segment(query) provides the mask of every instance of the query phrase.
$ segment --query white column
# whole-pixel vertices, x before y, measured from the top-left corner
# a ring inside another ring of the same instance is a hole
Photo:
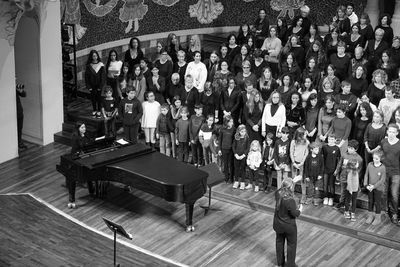
[[[14,47],[10,45],[7,40],[0,38],[0,92],[1,90],[0,105],[1,109],[0,116],[0,156],[0,163],[7,161],[18,156],[17,126],[16,105],[15,73]],[[1,27],[5,25],[0,25]]]
[[[400,35],[400,0],[396,0],[395,3],[395,8],[392,20],[391,28],[392,26],[394,33],[395,37],[396,36]]]
[[[365,6],[364,12],[368,14],[371,21],[371,24],[374,29],[378,24],[379,14],[380,13],[379,6],[379,0],[368,0],[367,3],[366,8]]]
[[[62,71],[62,57],[60,19],[60,1],[48,1],[44,11],[41,15],[40,30],[40,61],[41,73],[42,111],[42,142],[44,146],[54,141],[53,134],[62,130],[63,114],[63,94]]]

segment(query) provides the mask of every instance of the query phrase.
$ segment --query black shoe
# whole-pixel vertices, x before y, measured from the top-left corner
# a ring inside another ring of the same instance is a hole
[[[19,149],[27,149],[27,146],[23,143],[21,142],[18,146]]]

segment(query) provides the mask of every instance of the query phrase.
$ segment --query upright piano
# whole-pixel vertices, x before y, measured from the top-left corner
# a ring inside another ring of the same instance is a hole
[[[60,160],[60,164],[56,166],[57,170],[65,176],[67,180],[84,182],[89,181],[112,181],[121,183],[151,194],[164,199],[170,202],[181,202],[191,206],[192,213],[195,201],[203,196],[206,190],[208,174],[194,167],[178,161],[153,150],[144,144],[133,144],[123,145],[105,140],[100,142],[98,146],[92,144],[91,147],[78,155],[64,154]]]

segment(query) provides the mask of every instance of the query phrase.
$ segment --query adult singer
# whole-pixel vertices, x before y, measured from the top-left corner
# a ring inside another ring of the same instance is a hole
[[[296,219],[300,214],[303,208],[301,204],[298,208],[294,196],[294,187],[295,183],[290,177],[283,180],[281,188],[275,192],[276,205],[273,224],[273,228],[276,233],[276,244],[277,266],[293,267],[297,265],[295,263],[297,242],[297,230]],[[285,240],[287,243],[287,260],[285,264],[285,251],[284,253]]]

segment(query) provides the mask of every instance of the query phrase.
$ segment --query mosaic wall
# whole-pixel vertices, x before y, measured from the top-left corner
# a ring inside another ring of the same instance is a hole
[[[208,27],[231,26],[247,23],[253,23],[260,8],[265,8],[271,23],[275,23],[277,16],[292,17],[298,13],[300,6],[307,4],[311,10],[311,18],[320,25],[329,23],[337,6],[344,2],[339,0],[216,0],[81,0],[61,0],[62,9],[66,22],[76,24],[78,35],[78,50],[99,44],[131,37],[160,32],[171,32],[179,30]],[[360,13],[365,6],[367,0],[354,0],[356,13]]]

